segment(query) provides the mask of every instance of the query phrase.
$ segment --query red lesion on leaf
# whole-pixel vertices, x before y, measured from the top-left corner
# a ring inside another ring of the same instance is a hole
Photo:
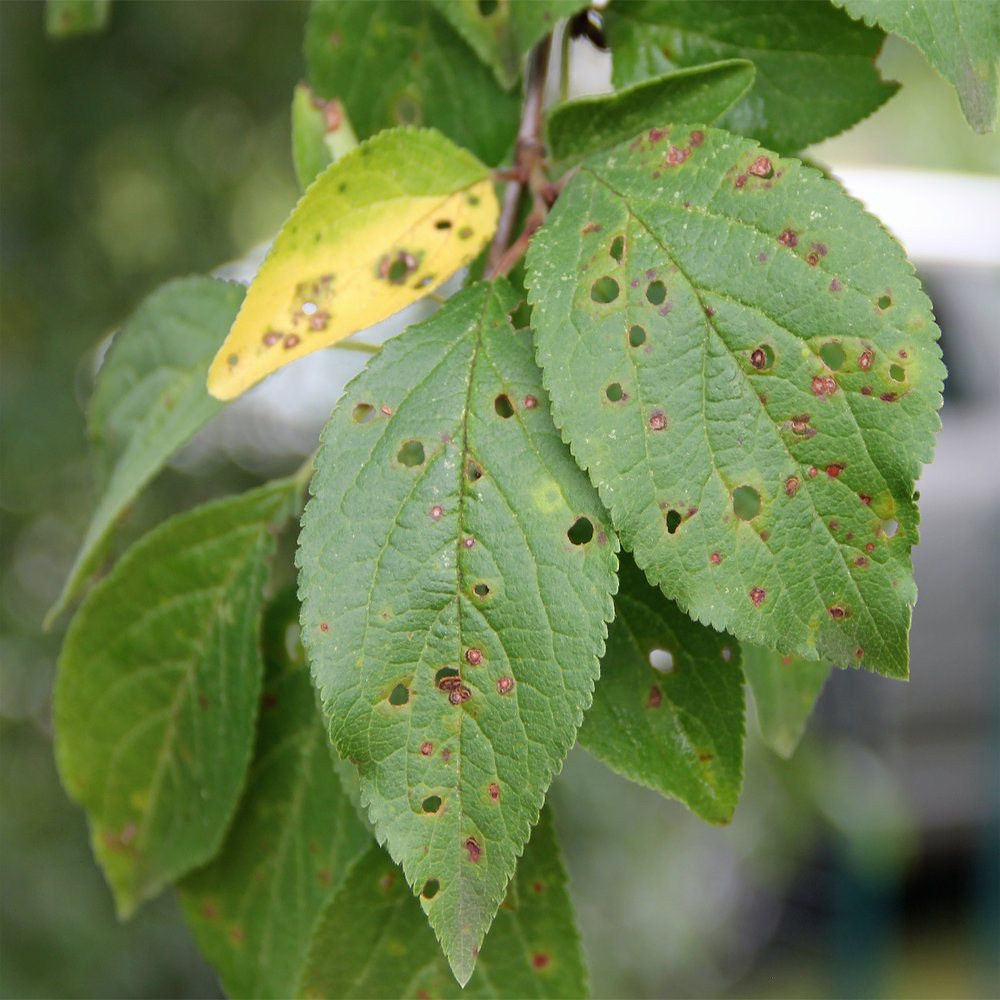
[[[582,230],[582,234],[596,233],[602,230],[602,225],[594,222],[589,222]]]
[[[786,228],[777,238],[779,242],[788,247],[793,248],[798,245],[798,235],[792,228]]]
[[[438,521],[442,519],[444,512],[441,506],[436,505],[430,509],[430,516],[433,520]]]
[[[894,402],[898,400],[898,394],[894,392],[885,392],[881,394],[880,399],[885,402]]]
[[[545,953],[537,953],[532,956],[532,964],[534,969],[541,970],[547,967],[550,963],[550,956]]]
[[[426,741],[420,745],[420,753],[424,756],[429,756],[433,754],[434,747],[432,742]]]
[[[445,747],[441,753],[442,760],[446,763],[450,762],[451,756],[451,752],[449,748]]]
[[[818,375],[813,378],[811,384],[811,390],[814,395],[818,396],[831,396],[837,391],[837,383],[835,377],[828,375]]]
[[[652,708],[659,708],[662,702],[662,693],[659,687],[655,685],[652,685],[649,692],[647,707]]]
[[[523,404],[525,409],[532,409],[537,407],[538,403],[537,399],[533,395],[529,395],[524,398]]]
[[[490,799],[494,802],[498,802],[500,797],[500,791],[498,783],[491,783],[488,788]]]
[[[796,493],[799,487],[799,478],[793,476],[786,479],[784,486],[787,497],[793,497]]]
[[[722,562],[722,558],[719,552],[713,552],[710,556],[710,563],[714,565],[718,565]]]
[[[391,407],[385,404],[383,404],[379,409],[382,414],[387,417],[392,417],[393,411]]]
[[[504,676],[497,681],[497,690],[502,696],[508,693],[514,688],[514,681],[512,677]]]
[[[863,556],[858,556],[854,561],[855,566],[859,568],[866,568],[869,564],[869,560]]]
[[[205,901],[201,909],[201,913],[204,919],[213,920],[218,916],[218,911],[216,905],[210,901]]]
[[[859,495],[859,499],[865,506],[870,506],[871,502],[871,498],[868,494],[860,493]]]
[[[532,884],[533,891],[537,894],[541,894],[545,890],[545,886],[543,882],[539,880],[535,880]]]
[[[828,612],[831,618],[835,620],[842,620],[850,616],[850,610],[837,605],[828,608]]]
[[[826,474],[832,478],[838,478],[845,468],[845,464],[835,463],[831,463],[826,468]]]
[[[464,847],[468,853],[468,857],[471,862],[476,863],[480,860],[482,850],[477,840],[473,837],[469,837],[465,842]]]
[[[482,650],[476,647],[472,647],[466,650],[465,656],[466,662],[472,665],[479,665],[483,659]]]
[[[752,588],[750,594],[750,598],[754,606],[758,608],[763,604],[766,598],[766,590],[758,586]]]
[[[671,145],[668,149],[665,159],[666,166],[675,166],[684,163],[690,155],[691,150],[687,147],[681,148]]]
[[[699,752],[698,757],[699,761],[706,762],[714,760],[714,754],[704,751]]]
[[[765,156],[759,156],[751,165],[748,169],[748,173],[758,177],[765,178],[772,176],[773,172],[773,165],[771,160]]]
[[[319,627],[322,632],[329,632],[330,627],[328,622],[324,622],[326,621],[320,623]]]
[[[699,130],[695,130],[690,133],[689,140],[691,146],[696,147],[701,146],[704,141],[704,133]]]
[[[649,130],[648,139],[651,144],[654,144],[667,136],[670,132],[670,128],[660,129],[654,127]]]
[[[870,369],[873,362],[874,356],[873,352],[870,348],[866,348],[858,358],[858,365],[861,370],[866,371]]]

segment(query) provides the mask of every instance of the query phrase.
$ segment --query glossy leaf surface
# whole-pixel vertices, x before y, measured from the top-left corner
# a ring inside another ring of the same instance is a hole
[[[468,153],[431,130],[402,129],[377,136],[330,165],[308,189],[278,235],[210,369],[208,390],[221,399],[230,399],[283,365],[368,327],[433,292],[476,255],[495,230],[498,207],[488,170]]]
[[[321,97],[342,99],[361,139],[395,126],[432,126],[494,166],[510,152],[519,117],[519,95],[507,92],[439,10],[427,0],[321,0],[312,6],[304,42],[310,82]]]
[[[352,872],[339,896],[329,905],[318,928],[298,995],[308,998],[455,998],[566,998],[586,996],[586,974],[560,854],[547,810],[543,810],[479,959],[477,967],[464,991],[455,981],[412,894],[399,871],[383,851],[373,848]]]
[[[548,114],[547,127],[552,159],[564,168],[574,165],[595,152],[606,149],[649,129],[678,121],[715,121],[739,99],[753,83],[755,72],[752,63],[745,60],[732,60],[708,66],[673,72],[644,81],[611,94],[586,97],[558,105]]]
[[[177,450],[222,407],[220,403],[208,395],[204,385],[209,364],[236,315],[245,292],[241,285],[204,277],[191,277],[166,283],[150,295],[116,335],[99,372],[88,421],[103,491],[61,596],[47,616],[51,621],[78,592],[93,572],[116,521]]]
[[[216,851],[235,808],[251,752],[260,691],[262,667],[256,631],[269,559],[275,548],[275,530],[297,507],[299,485],[284,479],[247,494],[201,507],[164,523],[133,546],[84,602],[72,623],[60,659],[54,706],[57,759],[65,790],[88,812],[93,848],[113,890],[118,911],[124,917],[169,882],[208,860]]]
[[[434,880],[439,889],[424,907],[460,982],[465,983],[555,770],[559,769],[591,697],[615,590],[616,546],[598,499],[553,428],[527,330],[515,333],[507,316],[519,303],[508,284],[469,286],[427,321],[388,343],[349,389],[326,429],[300,540],[303,637],[336,745],[361,771],[361,793],[377,832],[416,890]]]
[[[908,553],[918,534],[913,482],[932,452],[943,373],[930,306],[898,244],[834,183],[792,159],[782,159],[721,130],[679,128],[650,134],[583,165],[532,242],[527,264],[539,356],[556,420],[608,506],[623,542],[649,577],[696,619],[768,647],[905,677],[910,609],[915,597]]]
[[[578,736],[582,746],[622,775],[680,800],[707,822],[726,823],[732,818],[743,781],[744,695],[739,646],[731,637],[692,621],[647,580],[628,555],[622,555],[614,617],[593,702]]]
[[[219,853],[208,866],[189,875],[180,885],[181,904],[200,947],[216,969],[230,996],[292,997],[320,911],[336,895],[351,864],[372,845],[371,836],[358,819],[335,774],[330,743],[318,707],[301,644],[293,639],[298,632],[298,603],[288,591],[267,610],[263,627],[265,674],[255,751],[242,800]]]
[[[992,131],[996,125],[998,89],[1000,85],[1000,5],[988,0],[965,0],[961,2],[945,3],[938,0],[833,0],[853,17],[902,36],[918,47],[935,69],[956,88],[963,113],[974,129],[980,133]]]
[[[613,78],[618,87],[675,69],[728,59],[750,59],[758,69],[752,90],[718,123],[780,152],[793,152],[846,129],[881,106],[896,90],[898,85],[882,81],[874,64],[885,35],[858,23],[826,3],[809,0],[715,0],[710,4],[688,0],[650,0],[608,5],[606,29],[614,60]]]

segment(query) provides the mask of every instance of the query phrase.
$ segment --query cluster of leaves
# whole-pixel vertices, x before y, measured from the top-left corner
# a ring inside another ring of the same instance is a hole
[[[66,637],[55,701],[59,765],[68,792],[88,811],[94,847],[123,915],[174,881],[196,936],[230,992],[241,995],[458,995],[456,980],[480,996],[578,996],[587,982],[544,794],[575,739],[617,771],[681,800],[710,823],[728,822],[740,796],[747,682],[766,742],[790,754],[832,663],[905,678],[917,523],[913,481],[931,454],[943,375],[930,308],[898,244],[830,179],[790,154],[867,116],[894,92],[873,67],[884,33],[848,17],[866,15],[913,38],[958,86],[974,125],[994,119],[997,77],[978,40],[996,37],[996,22],[975,3],[944,16],[937,5],[868,4],[651,2],[610,6],[602,28],[613,62],[614,93],[540,107],[550,33],[597,32],[575,0],[326,2],[314,5],[305,38],[310,82],[295,99],[296,165],[308,187],[250,289],[206,277],[175,281],[153,294],[118,334],[102,368],[88,417],[103,494],[57,612],[80,591],[101,563],[116,522],[174,451],[228,400],[286,362],[331,345],[426,295],[469,264],[465,288],[376,353],[334,410],[313,469],[172,518],[143,538],[90,590]],[[299,594],[269,584],[280,534],[295,522],[311,477],[298,547]],[[509,182],[501,213],[494,184]]]

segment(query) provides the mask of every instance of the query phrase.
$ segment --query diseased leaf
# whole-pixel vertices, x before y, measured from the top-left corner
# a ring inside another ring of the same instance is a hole
[[[309,80],[321,97],[342,99],[361,139],[393,126],[430,125],[466,147],[493,167],[508,155],[519,118],[519,95],[506,92],[446,19],[428,0],[322,0],[313,4],[306,31],[305,48]]]
[[[360,769],[362,798],[377,831],[417,892],[435,881],[439,890],[423,904],[459,981],[465,984],[549,784],[570,746],[592,693],[612,605],[617,544],[599,501],[552,426],[527,330],[515,333],[507,316],[519,303],[508,284],[468,286],[430,319],[389,342],[351,386],[326,428],[300,541],[303,636],[337,749]]]
[[[793,152],[844,130],[878,109],[899,87],[883,81],[874,65],[885,35],[852,20],[828,4],[805,0],[715,0],[710,4],[688,0],[651,0],[609,5],[604,22],[613,57],[613,80],[618,87],[672,70],[727,59],[750,59],[758,69],[753,88],[718,123],[780,152]]]
[[[45,0],[45,20],[46,34],[52,38],[63,38],[81,34],[101,32],[105,27],[110,14],[111,0]]]
[[[621,774],[682,801],[708,823],[729,823],[739,797],[743,773],[744,695],[739,646],[731,637],[694,622],[646,580],[629,555],[621,556],[619,589],[594,701],[579,732],[579,744]]]
[[[332,749],[316,701],[301,645],[295,641],[295,657],[287,657],[288,630],[298,631],[298,603],[288,591],[267,610],[263,634],[272,633],[277,642],[265,643],[265,677],[255,752],[242,799],[220,853],[205,867],[191,874],[179,886],[184,912],[202,951],[216,968],[227,993],[232,996],[283,997],[293,996],[320,910],[339,892],[349,867],[373,842],[335,776]]]
[[[296,994],[309,998],[449,998],[565,998],[586,996],[586,973],[559,850],[547,808],[543,810],[485,945],[475,972],[464,990],[455,982],[412,893],[385,852],[373,847],[351,872],[341,893],[327,908],[315,933],[305,973]]]
[[[236,805],[251,751],[262,676],[256,628],[269,559],[275,548],[275,530],[297,506],[299,485],[284,479],[244,495],[209,504],[165,522],[133,546],[87,597],[71,624],[59,664],[54,703],[57,761],[66,792],[87,811],[93,849],[111,885],[119,914],[125,917],[169,882],[208,860],[217,850]]]
[[[787,760],[793,755],[803,734],[817,699],[832,669],[829,662],[808,660],[793,654],[782,655],[769,649],[745,643],[743,647],[743,666],[753,697],[759,729],[764,743]]]
[[[753,64],[745,60],[730,60],[692,69],[672,72],[641,82],[612,94],[586,97],[555,106],[547,117],[548,138],[553,160],[564,169],[578,163],[587,156],[632,138],[639,132],[674,121],[714,121],[738,100],[752,84],[755,73]]]
[[[997,119],[998,79],[1000,75],[1000,6],[993,0],[964,0],[948,3],[937,0],[832,0],[851,16],[899,35],[916,45],[936,70],[956,88],[964,115],[974,129],[981,133],[993,131]]]
[[[464,38],[483,62],[489,66],[505,89],[510,90],[520,79],[522,63],[529,50],[548,33],[552,32],[560,18],[568,17],[587,5],[585,0],[500,0],[487,4],[479,0],[431,0],[434,7]]]
[[[308,84],[298,83],[294,90],[292,108],[292,137],[293,159],[300,190],[304,191],[327,166],[356,147],[358,142],[342,103],[336,99],[325,101],[316,97]]]
[[[49,624],[76,596],[95,569],[116,521],[179,448],[222,407],[205,392],[205,379],[210,361],[237,313],[245,291],[241,285],[204,277],[192,277],[169,282],[150,294],[117,334],[99,373],[88,421],[103,492],[61,595],[45,619]]]
[[[401,129],[378,135],[329,166],[309,188],[284,225],[250,289],[226,339],[212,363],[208,379],[209,392],[223,400],[237,396],[265,376],[293,360],[334,343],[389,316],[434,291],[477,254],[495,230],[499,208],[487,168],[468,153],[432,130]]]
[[[754,643],[846,665],[859,664],[897,677],[907,674],[907,634],[914,594],[909,553],[918,536],[913,481],[932,453],[943,374],[931,308],[898,244],[833,182],[801,164],[722,131],[675,126],[588,162],[570,182],[531,244],[527,265],[538,351],[555,419],[610,510],[622,541],[648,576],[693,617]]]

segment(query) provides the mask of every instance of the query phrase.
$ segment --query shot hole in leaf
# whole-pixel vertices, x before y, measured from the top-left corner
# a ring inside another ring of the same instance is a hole
[[[897,521],[893,519],[887,519],[881,523],[881,533],[889,538],[893,538],[898,533],[899,525]]]
[[[889,366],[889,376],[893,381],[900,382],[904,381],[906,377],[906,372],[902,365],[894,363]]]
[[[625,397],[620,383],[616,382],[610,384],[606,387],[605,394],[609,401],[614,402],[620,401]]]
[[[474,586],[473,591],[477,597],[484,598],[490,595],[490,587],[484,583],[478,583]]]
[[[567,530],[567,537],[572,544],[577,545],[582,545],[590,542],[594,534],[594,528],[592,522],[587,518],[582,516],[577,518],[571,527]]]
[[[466,465],[466,477],[469,482],[476,482],[483,477],[483,473],[482,469],[472,458],[468,458]]]
[[[495,412],[503,419],[508,419],[514,415],[514,408],[508,395],[504,394],[500,394],[495,398],[494,405]]]
[[[591,299],[595,302],[603,304],[611,303],[617,299],[620,290],[617,282],[612,278],[607,275],[598,279],[593,285],[591,289]]]
[[[446,230],[452,227],[452,221],[445,219],[441,219],[435,223],[435,227],[439,230]]]
[[[508,318],[515,331],[526,328],[530,325],[531,313],[531,307],[526,300],[522,300],[518,305],[507,313]]]
[[[425,460],[425,453],[424,448],[421,442],[415,440],[411,440],[403,444],[397,455],[398,461],[403,465],[411,468],[419,466],[423,464]]]
[[[638,347],[645,343],[646,339],[646,332],[641,326],[635,325],[630,328],[628,335],[629,344],[633,347]]]
[[[665,520],[668,533],[672,535],[676,532],[682,521],[682,516],[679,511],[673,509],[667,512]]]
[[[877,301],[877,305],[880,310],[886,310],[892,306],[892,298],[887,294],[879,297]]]
[[[352,410],[352,418],[355,423],[362,425],[369,423],[373,419],[375,412],[375,408],[371,404],[365,403],[357,403]]]
[[[390,704],[397,707],[407,704],[409,700],[410,692],[406,685],[402,683],[398,683],[392,690],[389,695],[388,700]]]
[[[623,236],[617,236],[612,242],[610,249],[610,255],[620,264],[623,258],[625,241]]]
[[[761,506],[760,494],[751,486],[744,485],[736,488],[733,492],[733,509],[738,519],[745,521],[751,520],[759,514]]]
[[[646,293],[646,297],[649,302],[654,305],[659,305],[663,303],[666,297],[666,285],[661,281],[657,280],[651,282],[647,288]]]
[[[437,813],[441,806],[442,800],[440,796],[432,795],[424,799],[422,803],[422,809],[425,814]]]
[[[450,667],[442,667],[435,673],[435,686],[443,690],[447,690],[460,682],[459,672],[456,668]]]
[[[750,360],[752,367],[759,371],[769,370],[773,365],[774,361],[774,353],[770,345],[762,344],[751,352]]]
[[[822,361],[831,371],[838,371],[844,364],[846,360],[846,352],[840,343],[833,341],[829,341],[821,346],[819,353]]]
[[[428,879],[425,883],[421,891],[421,895],[424,899],[429,900],[433,899],[439,890],[440,885],[438,879]]]
[[[652,669],[665,674],[673,672],[674,668],[674,658],[670,651],[659,648],[655,648],[649,652],[649,663]]]

